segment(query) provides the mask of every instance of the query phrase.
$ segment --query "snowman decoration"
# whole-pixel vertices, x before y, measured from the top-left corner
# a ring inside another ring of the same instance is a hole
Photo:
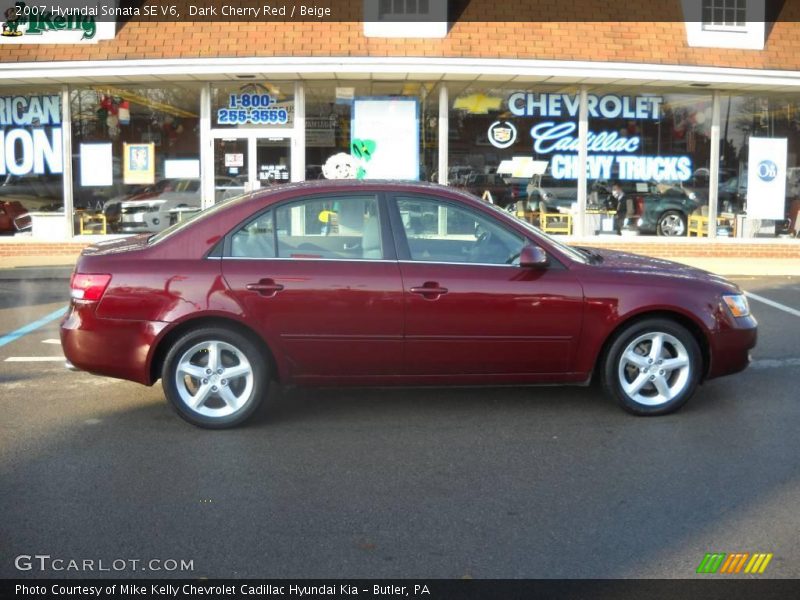
[[[351,154],[341,152],[329,157],[322,169],[324,177],[328,179],[364,179],[367,174],[367,164],[371,159],[375,153],[376,145],[375,141],[371,140],[353,139],[351,143]]]
[[[356,178],[358,170],[358,159],[347,153],[341,152],[330,156],[322,168],[323,175],[327,179],[352,179]]]

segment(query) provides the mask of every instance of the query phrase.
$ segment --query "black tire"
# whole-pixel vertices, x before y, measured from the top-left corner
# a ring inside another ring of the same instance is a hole
[[[671,210],[662,214],[659,218],[656,227],[656,232],[658,236],[663,236],[678,237],[687,235],[687,219],[685,215],[679,211]]]
[[[269,360],[251,340],[236,331],[222,327],[206,327],[184,334],[171,346],[164,361],[162,372],[162,386],[167,399],[180,417],[195,426],[212,429],[222,429],[235,427],[245,422],[258,409],[267,393],[270,381]],[[205,399],[197,409],[190,406],[190,402],[202,392]],[[212,349],[216,356],[217,368],[214,372],[209,372]],[[199,370],[200,376],[189,375],[184,369]],[[250,375],[235,375],[237,368],[240,372],[249,370]],[[230,380],[225,378],[225,373],[231,373]]]
[[[617,334],[609,346],[602,361],[600,372],[602,385],[606,394],[617,401],[625,410],[635,415],[648,416],[668,414],[681,408],[693,395],[701,378],[702,362],[701,350],[695,337],[683,326],[671,320],[662,318],[650,318],[633,323]],[[662,341],[660,354],[653,354],[658,348],[656,340],[659,336]],[[667,365],[675,365],[675,369],[660,369]],[[628,353],[634,354],[635,364]],[[684,361],[687,367],[679,367]],[[639,385],[640,389],[631,393]],[[623,383],[629,388],[627,392]]]

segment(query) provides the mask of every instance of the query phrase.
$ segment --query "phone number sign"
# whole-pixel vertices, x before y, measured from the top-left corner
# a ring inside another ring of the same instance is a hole
[[[248,124],[265,125],[286,125],[289,120],[289,112],[284,105],[277,105],[276,101],[269,93],[245,93],[241,94],[229,94],[228,107],[220,108],[217,112],[217,125],[244,125]]]

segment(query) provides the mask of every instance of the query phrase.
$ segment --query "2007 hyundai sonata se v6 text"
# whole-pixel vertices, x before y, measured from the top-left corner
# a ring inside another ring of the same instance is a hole
[[[739,287],[717,276],[682,265],[621,252],[567,246],[473,196],[437,185],[389,182],[327,181],[275,187],[219,204],[160,233],[98,243],[82,251],[71,281],[71,306],[60,327],[66,360],[76,369],[151,385],[160,378],[166,397],[182,418],[201,427],[220,428],[238,425],[252,415],[275,383],[312,385],[587,384],[596,376],[608,396],[636,415],[661,415],[682,407],[702,381],[744,370],[756,341],[757,324]]]

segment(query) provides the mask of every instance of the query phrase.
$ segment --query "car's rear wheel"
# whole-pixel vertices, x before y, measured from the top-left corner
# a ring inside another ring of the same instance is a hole
[[[657,226],[657,234],[660,236],[684,236],[687,230],[686,219],[684,215],[678,211],[666,211],[659,219]]]
[[[257,409],[267,391],[269,383],[269,372],[267,360],[259,349],[246,337],[235,331],[218,327],[209,327],[187,333],[179,338],[171,347],[164,362],[162,374],[162,385],[167,399],[182,418],[196,426],[219,429],[237,426],[249,418]]]
[[[608,395],[617,400],[625,410],[638,415],[659,415],[673,412],[685,404],[694,393],[700,379],[702,361],[700,348],[694,336],[682,325],[667,319],[648,319],[634,323],[623,330],[612,342],[605,355],[601,373],[603,387]]]

